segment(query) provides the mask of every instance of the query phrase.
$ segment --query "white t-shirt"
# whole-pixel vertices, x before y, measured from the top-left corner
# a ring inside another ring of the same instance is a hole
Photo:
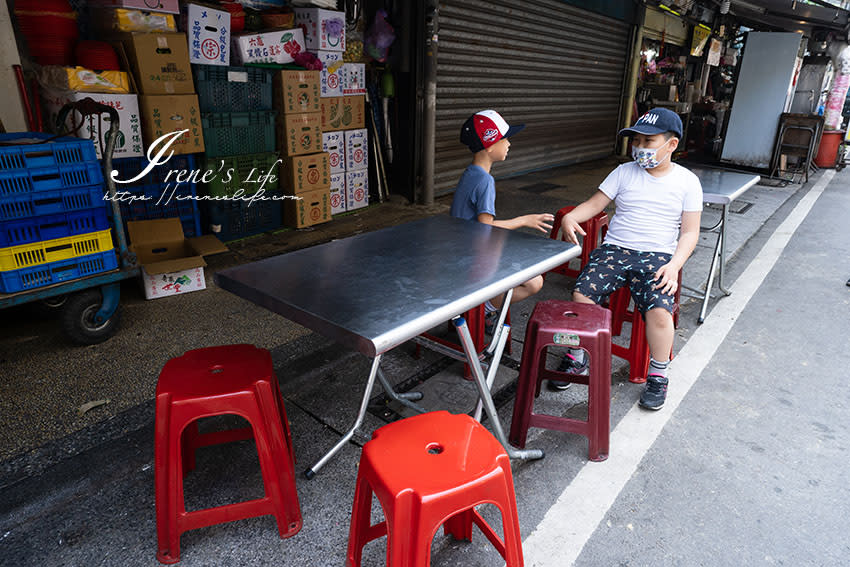
[[[697,176],[685,168],[676,164],[668,174],[660,178],[654,177],[635,162],[629,162],[621,165],[611,172],[598,188],[615,202],[616,211],[610,223],[604,242],[639,251],[675,253],[683,212],[701,211],[703,207],[701,184]]]

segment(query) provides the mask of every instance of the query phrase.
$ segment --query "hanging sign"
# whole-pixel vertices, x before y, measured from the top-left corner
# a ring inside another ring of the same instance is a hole
[[[701,57],[710,36],[711,31],[699,26],[695,26],[693,30],[693,35],[690,53],[690,55],[697,57]]]
[[[711,66],[719,66],[720,60],[722,49],[722,41],[715,39],[711,39],[709,51],[707,57],[706,63]]]

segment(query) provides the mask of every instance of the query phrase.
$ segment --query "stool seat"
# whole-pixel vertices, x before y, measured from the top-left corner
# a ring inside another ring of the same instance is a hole
[[[585,231],[585,235],[582,239],[581,250],[578,269],[570,268],[570,261],[549,271],[549,273],[559,273],[570,277],[577,278],[581,270],[589,261],[590,254],[601,242],[607,233],[609,221],[608,215],[604,211],[599,213],[587,221],[580,223],[581,228]],[[566,206],[557,211],[550,234],[550,239],[560,239],[566,242],[566,237],[561,230],[561,223],[564,217],[576,207],[574,206]]]
[[[361,566],[363,546],[370,541],[387,535],[387,567],[425,567],[430,564],[431,543],[437,529],[445,524],[445,531],[458,539],[471,539],[473,524],[477,525],[511,567],[523,565],[515,497],[509,459],[504,449],[489,431],[468,415],[454,415],[439,410],[395,422],[378,429],[362,451],[352,514],[347,561],[347,567]],[[502,516],[504,539],[500,538],[474,508],[484,502],[498,506]],[[378,498],[386,520],[371,525],[372,494]]]
[[[580,434],[588,438],[588,456],[593,462],[607,459],[609,444],[611,370],[611,312],[602,306],[565,301],[549,300],[537,303],[527,325],[509,438],[512,444],[521,448],[525,446],[528,428],[535,427]],[[588,385],[588,407],[586,420],[534,413],[533,408],[535,398],[539,396],[544,379]],[[572,375],[546,368],[547,349],[552,346],[567,347],[580,347],[586,351],[589,358],[589,372],[588,376]]]
[[[261,515],[275,515],[280,537],[290,537],[300,530],[302,522],[295,484],[293,451],[288,423],[270,354],[267,350],[244,344],[196,349],[168,361],[161,372],[156,389],[155,444],[155,488],[158,543],[157,559],[162,563],[177,563],[180,559],[180,537],[185,531]],[[255,440],[266,495],[262,498],[188,512],[185,507],[183,476],[195,467],[195,450],[200,447],[251,438]],[[226,414],[238,415],[248,421],[252,427],[199,434],[197,419]]]

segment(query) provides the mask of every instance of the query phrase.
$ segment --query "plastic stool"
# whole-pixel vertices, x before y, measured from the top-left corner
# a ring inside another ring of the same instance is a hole
[[[622,346],[615,343],[611,344],[611,351],[613,355],[626,360],[629,365],[629,381],[633,383],[645,383],[649,367],[650,354],[645,331],[645,322],[640,313],[636,313],[636,309],[628,310],[631,299],[629,287],[623,287],[612,293],[609,299],[609,305],[612,315],[612,336],[619,336],[622,332],[622,326],[625,321],[632,322],[631,332],[628,346]],[[674,328],[678,328],[681,285],[683,273],[681,269],[678,276],[679,284],[674,294],[675,303],[673,309],[673,318]],[[673,353],[671,348],[670,358],[672,361]]]
[[[276,517],[281,538],[289,537],[300,531],[302,520],[295,486],[294,463],[290,431],[269,351],[245,344],[192,350],[167,362],[159,376],[156,392],[155,444],[155,479],[158,544],[157,559],[163,563],[177,563],[180,559],[180,535],[186,531],[216,524],[269,514]],[[194,467],[194,451],[198,447],[251,438],[255,439],[266,494],[263,498],[190,512],[186,512],[183,488],[183,475]],[[247,420],[252,427],[198,435],[197,419],[224,414],[235,414]]]
[[[601,306],[574,302],[550,300],[538,303],[533,310],[527,326],[509,438],[513,445],[524,449],[529,426],[585,435],[588,439],[590,461],[607,460],[609,444],[611,374],[611,315],[609,310]],[[534,400],[540,394],[541,384],[544,379],[588,385],[588,403],[587,420],[583,420],[533,413]],[[549,346],[579,346],[587,351],[589,358],[589,376],[582,376],[546,369],[545,362]]]
[[[487,347],[485,340],[485,318],[486,312],[484,303],[466,312],[461,316],[466,320],[468,326],[476,349],[479,353]],[[441,345],[448,347],[461,353],[464,353],[462,345],[458,342],[453,341],[446,338],[440,337],[427,333],[422,333],[422,336]],[[512,344],[509,327],[507,340],[505,351],[510,355],[512,351]],[[468,364],[464,364],[464,378],[471,380],[471,370]],[[416,344],[416,357],[421,356],[421,345]],[[510,311],[507,312],[505,324],[510,325]],[[454,332],[454,327],[449,321],[449,328],[450,334]]]
[[[522,567],[523,561],[515,495],[509,457],[502,446],[483,426],[466,414],[454,415],[444,411],[436,411],[397,421],[378,429],[362,451],[353,505],[346,567],[360,567],[363,547],[370,541],[387,535],[387,567],[426,567],[430,564],[431,544],[437,529],[444,524],[444,531],[458,539],[471,539],[473,523],[477,525],[506,561],[508,567]],[[504,542],[473,507],[490,502],[498,507],[502,516]],[[385,521],[371,525],[371,506],[373,492],[381,504]]]
[[[552,269],[549,273],[557,273],[575,278],[579,275],[581,269],[588,263],[590,254],[599,244],[607,232],[609,218],[605,212],[601,212],[592,218],[580,224],[586,234],[582,240],[582,250],[580,256],[580,262],[579,269],[573,269],[569,267],[569,262]],[[560,209],[556,214],[552,229],[550,235],[550,239],[558,239],[560,234],[561,241],[566,241],[566,237],[560,231],[562,218],[576,207],[568,206]]]

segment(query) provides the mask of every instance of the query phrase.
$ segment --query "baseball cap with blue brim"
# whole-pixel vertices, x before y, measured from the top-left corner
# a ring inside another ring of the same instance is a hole
[[[618,135],[626,135],[637,134],[652,135],[661,134],[667,132],[673,132],[678,138],[682,138],[682,132],[683,128],[681,118],[674,111],[664,108],[653,108],[640,117],[636,123],[631,127],[622,129]]]
[[[502,139],[512,136],[524,128],[524,124],[510,126],[495,110],[484,110],[474,114],[468,118],[462,127],[459,140],[470,148],[473,153],[486,149]]]

